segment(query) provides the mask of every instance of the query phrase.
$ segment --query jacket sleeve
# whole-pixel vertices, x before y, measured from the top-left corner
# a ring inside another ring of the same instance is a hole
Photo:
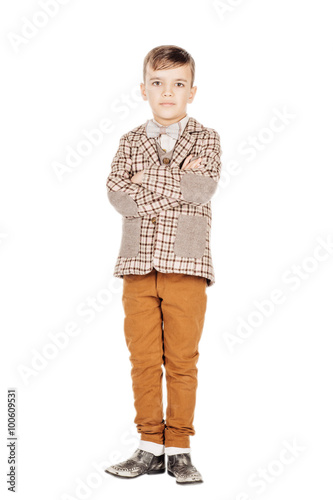
[[[179,207],[180,203],[178,200],[167,197],[160,193],[155,193],[148,190],[143,186],[136,183],[131,183],[132,171],[131,146],[125,133],[120,139],[119,147],[111,163],[111,171],[108,176],[106,185],[108,198],[110,202],[118,212],[124,216],[141,216],[145,215],[156,214],[160,211],[175,207]]]
[[[192,169],[174,169],[170,166],[158,165],[150,164],[148,168],[144,170],[142,181],[142,186],[148,190],[166,197],[175,199],[182,202],[198,205],[207,203],[212,197],[216,190],[220,176],[221,168],[221,158],[222,152],[220,144],[220,136],[214,129],[210,129],[208,135],[204,138],[202,149],[198,157],[202,158],[200,166]],[[195,159],[191,157],[191,161]]]

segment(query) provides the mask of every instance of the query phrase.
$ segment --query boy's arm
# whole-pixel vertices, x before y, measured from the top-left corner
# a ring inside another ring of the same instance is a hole
[[[119,147],[111,163],[111,171],[107,179],[107,192],[109,200],[116,210],[124,216],[139,216],[155,214],[162,210],[165,210],[170,208],[179,207],[180,203],[178,200],[166,197],[162,194],[149,191],[145,187],[131,181],[132,174],[131,169],[132,162],[131,157],[131,147],[125,133],[120,139]]]
[[[203,146],[199,156],[202,160],[198,168],[192,169],[173,169],[168,166],[151,164],[148,168],[143,171],[142,182],[142,186],[148,190],[158,194],[178,200],[180,203],[185,202],[198,205],[207,203],[212,197],[216,190],[220,176],[221,168],[221,156],[222,152],[220,144],[220,136],[215,130],[211,130],[209,135],[203,142]]]

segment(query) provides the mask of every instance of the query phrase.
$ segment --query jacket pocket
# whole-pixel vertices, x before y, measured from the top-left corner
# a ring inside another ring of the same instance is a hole
[[[119,256],[129,258],[138,256],[140,245],[141,221],[142,222],[141,217],[129,218],[123,217],[122,222],[122,238],[119,252]]]
[[[206,244],[206,239],[208,224],[206,216],[179,214],[174,245],[174,253],[178,256],[192,258],[201,258],[205,252]]]

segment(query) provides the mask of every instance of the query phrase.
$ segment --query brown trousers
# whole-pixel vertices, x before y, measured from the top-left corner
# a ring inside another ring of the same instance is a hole
[[[193,424],[196,399],[197,379],[198,344],[202,333],[207,302],[206,288],[207,282],[205,277],[174,273],[162,273],[153,269],[150,273],[143,275],[123,275],[123,290],[122,301],[125,315],[124,328],[126,343],[130,353],[132,384],[136,412],[135,423],[142,440],[163,444],[167,447],[182,447],[186,448],[190,446],[190,436],[195,434]],[[164,364],[166,377],[167,396],[166,422],[163,415],[162,384],[162,364]]]

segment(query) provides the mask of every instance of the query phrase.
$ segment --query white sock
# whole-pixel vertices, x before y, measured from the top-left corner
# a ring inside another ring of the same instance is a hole
[[[189,448],[170,447],[169,447],[165,447],[165,453],[167,456],[176,454],[185,453],[190,453],[191,449]]]
[[[164,454],[164,445],[153,442],[142,440],[141,439],[138,448],[145,451],[152,453],[157,456]]]

